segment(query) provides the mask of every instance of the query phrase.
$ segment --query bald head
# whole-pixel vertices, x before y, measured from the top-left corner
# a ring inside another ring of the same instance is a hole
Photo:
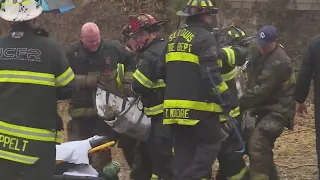
[[[81,31],[81,36],[89,34],[100,34],[100,32],[99,28],[96,24],[92,22],[87,22],[89,23],[86,23],[82,26]]]
[[[101,41],[100,32],[99,28],[95,23],[89,22],[83,25],[81,29],[81,40],[83,44],[87,49],[91,51],[95,51],[99,48]]]

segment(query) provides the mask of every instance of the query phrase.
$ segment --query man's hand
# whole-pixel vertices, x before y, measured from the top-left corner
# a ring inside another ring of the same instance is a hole
[[[85,82],[86,86],[86,87],[93,88],[97,87],[97,84],[99,80],[98,76],[94,75],[87,75],[86,78]]]
[[[296,105],[296,114],[301,117],[306,117],[307,111],[307,107],[303,102],[302,104],[298,103]]]

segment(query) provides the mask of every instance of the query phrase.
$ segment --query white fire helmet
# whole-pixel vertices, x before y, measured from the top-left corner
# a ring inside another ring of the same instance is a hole
[[[41,4],[36,0],[3,0],[5,1],[1,3],[0,12],[0,17],[5,20],[7,21],[14,22],[21,22],[30,20],[36,18],[41,14],[43,10]]]

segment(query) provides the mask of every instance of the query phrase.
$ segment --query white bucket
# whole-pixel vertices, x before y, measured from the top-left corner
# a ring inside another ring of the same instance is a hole
[[[104,121],[117,132],[121,134],[125,134],[131,137],[141,141],[146,141],[149,137],[150,132],[151,128],[151,119],[144,114],[142,110],[143,106],[140,100],[136,98],[129,97],[125,99],[115,95],[107,92],[99,88],[98,87],[96,94],[96,106],[98,113],[100,117],[104,117],[104,108],[106,104],[114,107],[121,113],[113,120]]]

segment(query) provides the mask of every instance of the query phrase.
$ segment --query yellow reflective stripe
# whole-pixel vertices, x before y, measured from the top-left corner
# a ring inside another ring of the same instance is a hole
[[[142,73],[141,73],[138,68],[134,73],[133,76],[139,83],[147,88],[151,89],[152,88],[161,88],[166,86],[163,79],[160,79],[158,80],[154,83],[149,79]]]
[[[243,179],[243,178],[246,174],[248,171],[248,167],[244,167],[239,173],[233,176],[229,177],[226,178],[229,180],[239,180]]]
[[[166,85],[163,79],[160,79],[156,81],[157,82],[153,84],[152,88],[162,88],[166,86]]]
[[[138,69],[134,72],[133,76],[138,82],[147,88],[152,88],[153,84],[153,82],[149,79],[142,73],[138,70],[140,69]]]
[[[164,100],[164,109],[175,108],[179,108],[196,110],[200,111],[217,112],[222,112],[222,110],[221,106],[215,103],[209,103],[196,101],[186,100]]]
[[[240,37],[239,34],[235,34],[235,36],[234,34],[235,38],[239,38]]]
[[[188,126],[196,125],[199,121],[200,120],[186,119],[163,119],[163,124],[166,125],[176,124],[183,125],[190,125]]]
[[[23,71],[7,70],[0,70],[0,82],[7,83],[24,83],[33,84],[50,86],[54,86],[55,85],[54,80],[54,75],[52,74],[47,73],[43,73],[27,71]]]
[[[118,87],[121,88],[124,77],[124,65],[119,63],[117,65],[117,75],[116,79]]]
[[[36,157],[28,156],[19,154],[6,151],[2,150],[0,150],[0,158],[8,160],[17,162],[25,164],[33,164],[40,158]]]
[[[226,52],[228,60],[228,64],[231,66],[234,66],[235,64],[235,54],[233,50],[234,49],[228,48],[221,48]]]
[[[158,180],[159,177],[155,174],[152,174],[151,179],[152,180]]]
[[[240,115],[240,107],[239,106],[230,111],[229,115],[234,118]],[[227,121],[228,120],[225,115],[220,115],[219,119],[222,123]]]
[[[27,139],[35,140],[39,141],[58,142],[60,141],[61,143],[62,132],[58,131],[58,132],[35,128],[28,127],[15,125],[0,121],[0,132],[4,134],[10,135]]]
[[[166,54],[166,63],[173,61],[182,61],[189,62],[197,64],[199,64],[199,57],[195,55],[190,53],[180,52],[171,52]]]
[[[241,32],[241,36],[245,36],[246,35],[244,31],[240,30]]]
[[[223,66],[223,63],[222,59],[218,59],[217,62],[218,66],[221,67]]]
[[[228,86],[227,85],[224,81],[215,87],[217,88],[217,89],[219,93],[222,93],[226,91],[227,89],[228,91]],[[215,92],[215,89],[213,89],[213,92]]]
[[[161,104],[151,107],[144,107],[144,113],[147,115],[157,115],[163,113],[163,104]]]
[[[227,81],[229,81],[235,78],[236,71],[237,70],[233,69],[229,72],[221,75],[222,80],[226,82]]]
[[[75,76],[71,68],[69,67],[65,72],[58,76],[55,80],[55,86],[57,87],[61,87],[66,85],[70,83],[75,77]]]

